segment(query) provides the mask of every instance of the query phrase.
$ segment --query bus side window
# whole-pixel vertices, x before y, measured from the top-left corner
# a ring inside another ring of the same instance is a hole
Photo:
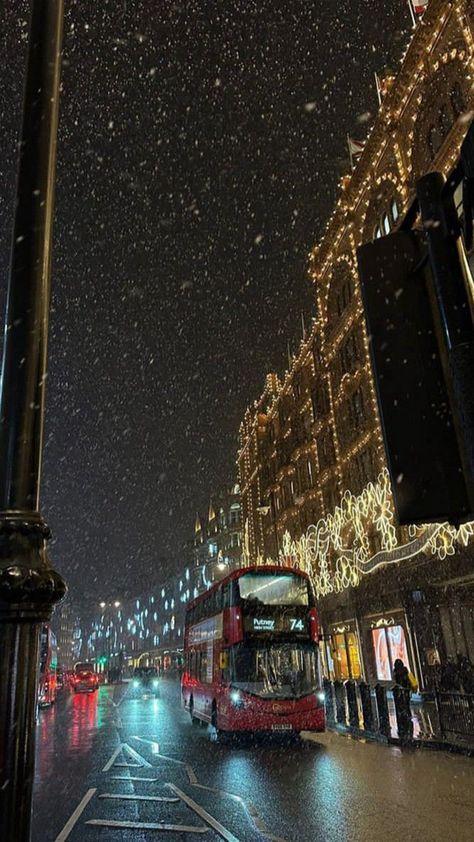
[[[203,650],[200,654],[200,663],[199,678],[202,683],[207,683],[207,652]]]
[[[222,608],[229,608],[230,606],[230,585],[228,582],[222,590]]]

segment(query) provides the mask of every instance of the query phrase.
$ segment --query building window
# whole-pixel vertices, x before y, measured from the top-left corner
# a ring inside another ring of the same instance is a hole
[[[313,413],[315,419],[324,416],[328,413],[330,408],[328,391],[326,381],[321,380],[312,391],[311,396],[312,397]]]
[[[379,224],[376,225],[374,232],[374,239],[378,239],[382,237],[382,232]]]
[[[395,199],[392,201],[391,208],[391,213],[393,222],[396,223],[399,217],[399,210],[398,205],[396,200]]]
[[[360,425],[365,419],[365,403],[363,390],[360,386],[352,395],[349,400],[350,412],[355,424]]]
[[[401,659],[405,666],[409,667],[409,658],[406,637],[404,628],[400,625],[386,626],[372,629],[372,638],[375,656],[377,678],[382,681],[389,681],[393,680],[393,669],[395,660]]]
[[[376,471],[375,466],[374,452],[373,452],[372,448],[366,448],[356,456],[355,463],[356,483],[357,487],[363,487],[370,481],[374,480]]]
[[[331,466],[335,460],[335,450],[332,432],[331,429],[325,429],[318,439],[317,446],[320,470],[323,470]]]
[[[385,234],[389,234],[391,229],[390,220],[388,214],[384,214],[382,221],[383,229]]]
[[[333,665],[334,677],[336,680],[361,679],[361,669],[358,642],[356,635],[353,631],[336,632],[332,637],[333,643],[332,659]]]

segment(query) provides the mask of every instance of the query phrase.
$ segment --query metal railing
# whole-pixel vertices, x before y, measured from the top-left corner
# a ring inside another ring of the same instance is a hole
[[[465,693],[436,691],[433,702],[423,703],[427,710],[420,714],[420,708],[415,704],[412,711],[410,691],[402,687],[377,684],[374,687],[363,681],[357,682],[350,680],[343,682],[324,679],[326,719],[329,727],[337,725],[390,739],[395,736],[402,742],[409,742],[415,739],[435,739],[437,735],[443,737],[452,734],[474,741],[474,695]]]
[[[386,739],[392,738],[392,727],[387,694],[388,688],[378,683],[372,688],[368,683],[349,680],[344,682],[338,681],[333,682],[324,679],[326,717],[328,725],[338,725],[382,736]],[[396,687],[392,690],[395,715],[394,729],[397,733],[400,741],[410,741],[413,737],[413,729],[409,691],[400,687]]]
[[[451,733],[465,737],[474,737],[474,695],[456,692],[451,692],[437,691],[435,696],[440,728],[441,734],[447,734]]]

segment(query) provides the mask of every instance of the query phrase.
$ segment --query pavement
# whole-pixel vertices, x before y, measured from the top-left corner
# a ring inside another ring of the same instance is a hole
[[[130,698],[127,684],[101,687],[96,695],[86,696],[63,691],[55,706],[41,712],[38,726],[37,761],[33,815],[33,842],[150,842],[163,839],[173,842],[189,842],[193,840],[239,842],[378,842],[386,836],[392,842],[444,842],[448,839],[471,842],[474,823],[474,759],[446,752],[419,752],[357,740],[331,732],[307,735],[301,740],[250,738],[223,744],[213,741],[212,729],[192,726],[188,715],[180,708],[179,687],[174,681],[162,681],[160,698]]]

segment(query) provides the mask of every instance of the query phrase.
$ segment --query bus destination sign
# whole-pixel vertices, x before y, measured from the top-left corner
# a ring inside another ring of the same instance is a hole
[[[254,616],[248,615],[244,616],[244,627],[246,632],[266,633],[288,633],[309,635],[309,628],[308,619],[309,618],[285,613],[271,616]]]

